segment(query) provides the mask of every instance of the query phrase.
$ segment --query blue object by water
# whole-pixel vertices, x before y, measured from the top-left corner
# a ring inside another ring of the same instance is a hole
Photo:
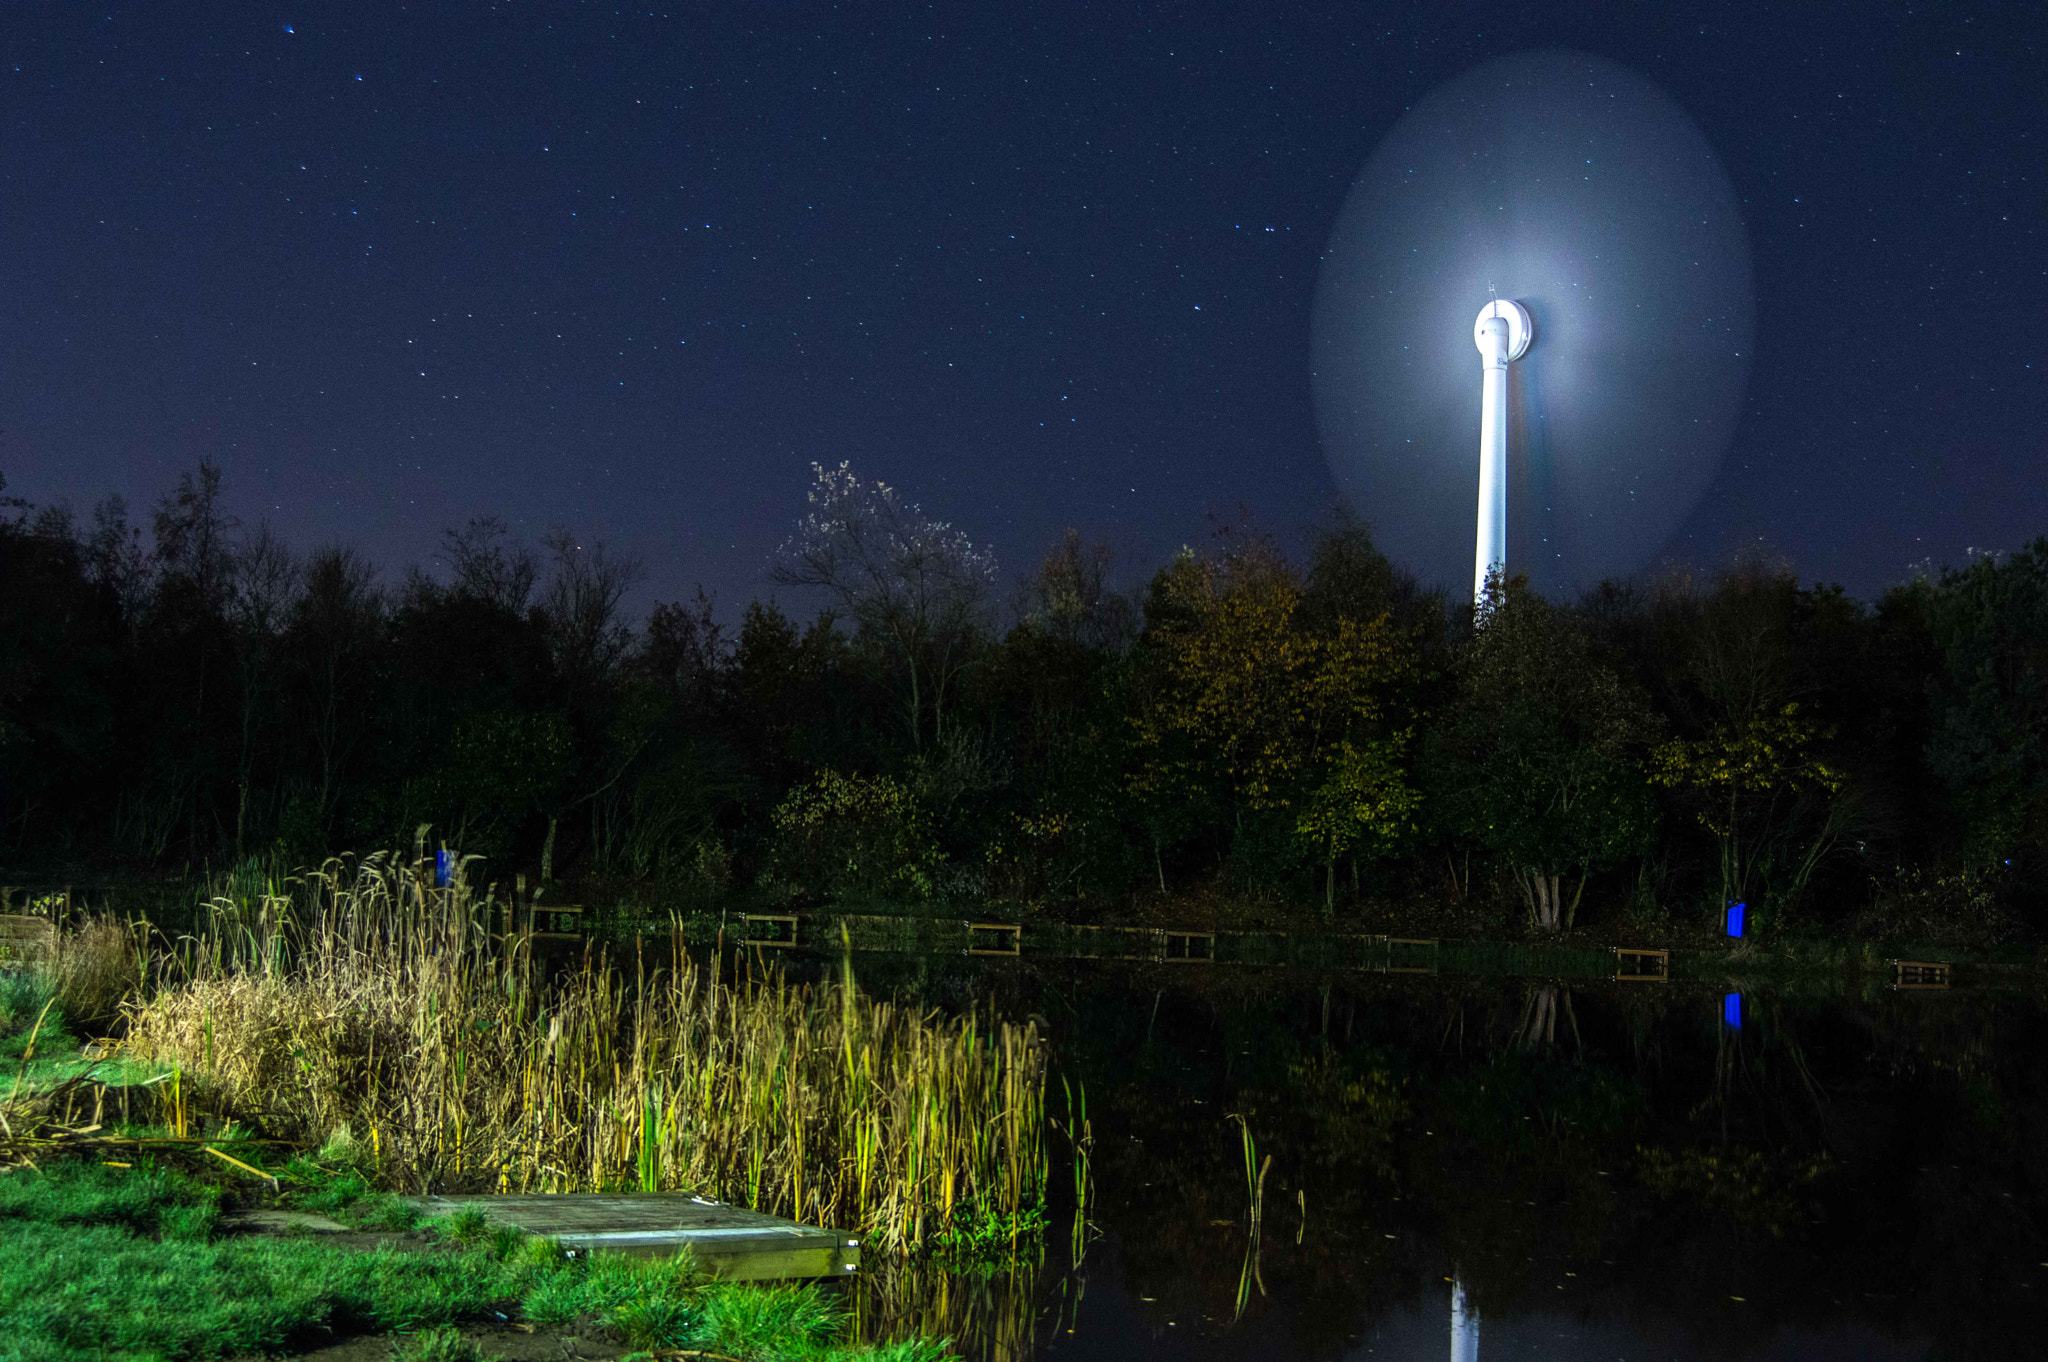
[[[1737,902],[1729,905],[1726,911],[1726,934],[1733,938],[1740,938],[1744,936],[1746,904]]]
[[[1723,1004],[1723,1020],[1725,1025],[1731,1029],[1740,1030],[1742,1026],[1742,995],[1738,992],[1724,995]]]
[[[436,850],[434,881],[436,888],[447,888],[452,885],[454,866],[454,855],[450,850]]]

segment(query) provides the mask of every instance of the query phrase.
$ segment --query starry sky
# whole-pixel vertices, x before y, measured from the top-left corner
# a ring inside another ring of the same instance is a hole
[[[223,466],[232,511],[304,547],[349,541],[388,568],[429,560],[443,528],[492,512],[532,539],[559,525],[642,554],[650,599],[710,588],[724,613],[770,590],[767,562],[800,513],[811,462],[851,461],[993,548],[1014,577],[1069,524],[1114,543],[1126,582],[1243,514],[1294,546],[1338,504],[1311,401],[1309,317],[1322,255],[1350,184],[1406,109],[1481,60],[1560,45],[1617,61],[1657,83],[1696,121],[1732,180],[1755,254],[1755,353],[1742,413],[1719,476],[1657,558],[1711,566],[1757,548],[1867,596],[1911,571],[2048,534],[2048,79],[2048,16],[2025,4],[1425,4],[690,5],[12,4],[0,33],[0,461],[11,493],[85,509],[111,491],[146,509],[203,456]]]

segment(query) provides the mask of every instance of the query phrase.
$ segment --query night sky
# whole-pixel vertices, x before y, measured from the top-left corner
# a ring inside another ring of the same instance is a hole
[[[1311,402],[1309,317],[1322,253],[1350,184],[1407,107],[1478,61],[1558,45],[1610,58],[1657,82],[1697,123],[1733,181],[1755,255],[1755,354],[1742,414],[1719,478],[1658,558],[1713,565],[1758,546],[1866,596],[1934,561],[2048,534],[2042,409],[2048,396],[2048,13],[2029,5],[1792,5],[696,6],[628,12],[570,5],[103,5],[9,3],[0,27],[0,461],[11,493],[85,509],[109,491],[145,510],[203,456],[224,467],[232,510],[305,548],[347,540],[388,568],[429,560],[442,528],[495,512],[532,540],[559,524],[643,554],[652,598],[711,588],[725,613],[768,590],[767,562],[800,513],[810,463],[849,460],[994,548],[1014,576],[1069,524],[1115,543],[1126,583],[1245,507],[1290,546],[1337,505]]]

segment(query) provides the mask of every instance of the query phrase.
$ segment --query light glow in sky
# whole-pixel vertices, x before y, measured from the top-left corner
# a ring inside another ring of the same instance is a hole
[[[1535,318],[1536,344],[1509,371],[1508,565],[1545,591],[1569,591],[1650,563],[1711,483],[1734,432],[1748,373],[1753,314],[1749,243],[1734,192],[1712,149],[1685,111],[1647,79],[1602,58],[1554,49],[1495,58],[1436,88],[1392,128],[1352,187],[1330,239],[1316,296],[1313,331],[1314,392],[1325,453],[1339,486],[1388,552],[1430,582],[1454,587],[1470,574],[1482,375],[1471,337],[1472,318],[1491,296],[1520,300]]]

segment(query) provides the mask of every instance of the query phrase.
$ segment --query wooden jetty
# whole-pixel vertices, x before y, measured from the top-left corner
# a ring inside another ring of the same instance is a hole
[[[432,1217],[474,1207],[492,1221],[551,1239],[570,1249],[670,1255],[688,1247],[701,1267],[728,1280],[842,1277],[857,1271],[860,1259],[860,1239],[846,1232],[810,1226],[683,1193],[636,1194],[468,1195],[414,1197],[411,1202]]]
[[[1670,982],[1669,950],[1612,947],[1616,962],[1615,980],[1620,981],[1657,982]]]
[[[1390,974],[1437,974],[1441,951],[1441,943],[1439,938],[1406,938],[1387,936],[1383,938],[1386,949],[1386,956],[1382,972]],[[1412,963],[1405,966],[1394,966],[1394,953],[1397,946],[1411,948],[1407,958],[1415,959],[1414,951],[1426,947],[1432,952],[1426,965]]]
[[[1017,956],[1021,954],[1022,930],[1021,924],[968,922],[969,942],[967,953],[973,955]]]
[[[32,915],[0,914],[0,960],[40,960],[48,958],[55,944],[55,925],[50,919]]]
[[[1951,970],[1948,962],[1918,961],[1894,959],[1889,962],[1893,972],[1892,988],[1902,990],[1947,990],[1950,986]]]
[[[796,914],[762,914],[744,913],[739,915],[742,933],[736,938],[736,944],[749,947],[790,947],[798,945],[799,919]]]

